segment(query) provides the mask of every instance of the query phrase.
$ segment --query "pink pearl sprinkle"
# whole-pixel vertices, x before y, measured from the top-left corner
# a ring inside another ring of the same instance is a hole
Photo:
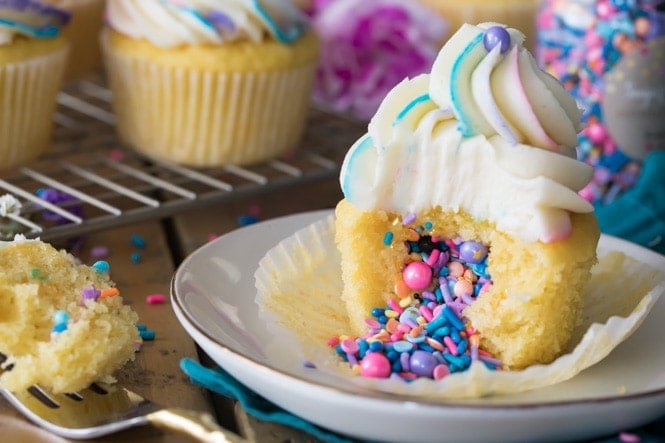
[[[162,294],[151,294],[146,297],[146,302],[149,304],[161,304],[165,303],[166,299],[166,297]]]
[[[408,264],[403,271],[403,281],[408,287],[414,290],[419,291],[427,288],[431,282],[432,276],[432,269],[426,263],[415,261]]]
[[[360,374],[366,377],[383,378],[387,378],[391,373],[391,364],[387,357],[380,353],[376,352],[371,352],[366,354],[364,358],[360,362]]]
[[[439,380],[445,377],[450,374],[450,370],[449,370],[448,366],[447,366],[443,364],[438,364],[440,365],[435,366],[433,372],[433,377],[435,380]]]

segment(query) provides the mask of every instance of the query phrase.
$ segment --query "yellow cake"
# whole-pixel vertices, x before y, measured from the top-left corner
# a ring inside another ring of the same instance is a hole
[[[108,2],[107,7],[108,28],[103,32],[102,45],[117,121],[117,129],[122,140],[139,151],[157,158],[197,167],[210,167],[225,164],[252,164],[278,156],[296,148],[303,135],[311,88],[318,55],[318,40],[313,32],[307,30],[304,15],[287,0],[279,2],[289,14],[284,21],[279,15],[284,11],[258,10],[221,1],[195,8],[195,2],[166,3],[150,0],[138,2]],[[162,18],[145,25],[144,14]],[[281,28],[272,19],[276,16]]]
[[[34,6],[25,10],[25,5],[3,6],[0,12],[0,73],[0,170],[36,159],[48,148],[51,138],[56,101],[56,97],[61,85],[68,54],[68,42],[60,36],[60,29],[67,21],[69,17],[64,11],[43,6]]]
[[[368,131],[347,153],[340,176],[344,198],[337,206],[335,239],[340,251],[344,287],[342,296],[355,335],[367,337],[369,315],[377,307],[384,321],[402,317],[403,311],[413,312],[414,336],[400,341],[423,341],[456,355],[458,345],[468,349],[474,346],[503,369],[520,369],[537,363],[548,363],[567,351],[573,328],[579,324],[584,293],[596,255],[599,232],[592,207],[577,193],[590,180],[592,169],[574,158],[580,113],[573,100],[556,81],[538,69],[529,52],[523,46],[524,36],[519,31],[494,24],[463,25],[443,47],[430,73],[403,81],[389,93],[370,123]],[[421,327],[431,320],[434,304],[440,304],[433,318],[445,309],[456,314],[451,321],[463,338],[445,342],[430,341],[436,328]]]
[[[65,79],[75,79],[91,73],[101,67],[101,54],[99,46],[99,34],[103,24],[103,13],[105,0],[46,0],[43,2],[68,11],[71,15],[71,19],[63,30],[63,35],[70,43],[70,54],[65,75]]]
[[[0,298],[3,308],[0,314],[0,352],[8,358],[2,365],[13,364],[12,369],[4,371],[0,377],[0,385],[7,389],[17,391],[36,384],[56,392],[72,392],[85,388],[93,382],[114,382],[113,374],[127,362],[133,359],[140,339],[136,323],[139,316],[123,300],[106,271],[81,264],[70,254],[38,240],[15,239],[15,241],[0,243]]]

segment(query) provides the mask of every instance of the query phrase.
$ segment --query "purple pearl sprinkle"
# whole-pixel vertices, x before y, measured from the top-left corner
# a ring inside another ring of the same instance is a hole
[[[438,360],[430,353],[425,351],[419,350],[415,350],[411,356],[409,363],[411,372],[415,373],[419,376],[432,378],[433,371],[435,366],[439,364]]]
[[[500,26],[492,26],[486,30],[483,38],[483,42],[486,49],[489,53],[493,49],[498,45],[500,45],[500,52],[505,53],[509,49],[511,41],[510,36],[508,32],[504,27]]]

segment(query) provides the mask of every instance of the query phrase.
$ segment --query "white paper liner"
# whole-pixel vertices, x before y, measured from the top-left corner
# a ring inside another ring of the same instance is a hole
[[[439,381],[421,378],[409,383],[393,379],[375,379],[353,375],[347,366],[326,343],[329,337],[351,332],[340,297],[342,286],[339,254],[334,242],[334,214],[283,240],[264,256],[255,275],[257,291],[256,301],[260,308],[259,316],[276,338],[275,342],[288,342],[293,349],[292,358],[302,358],[312,361],[320,371],[327,372],[336,377],[343,376],[347,382],[384,392],[432,398],[468,398],[521,392],[554,384],[571,378],[604,358],[638,328],[665,289],[665,273],[618,251],[611,251],[599,256],[599,263],[593,268],[583,313],[583,321],[573,334],[571,351],[548,365],[535,365],[519,371],[490,371],[482,364],[474,364],[465,372],[455,373]]]
[[[0,167],[6,168],[37,159],[50,145],[57,94],[60,88],[68,54],[68,45],[52,53],[20,61],[0,65]]]
[[[110,87],[114,95],[113,104],[117,120],[116,125],[121,139],[136,149],[150,156],[197,167],[210,167],[225,164],[246,165],[273,158],[296,148],[303,135],[304,131],[315,67],[314,63],[288,70],[257,72],[216,72],[180,66],[173,67],[125,55],[113,49],[107,42],[107,37],[103,32],[101,41]]]

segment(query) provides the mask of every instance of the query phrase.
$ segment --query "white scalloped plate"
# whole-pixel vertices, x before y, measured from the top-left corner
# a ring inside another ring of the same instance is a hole
[[[213,360],[248,387],[287,410],[323,427],[358,438],[389,441],[436,442],[528,441],[533,442],[583,439],[612,434],[638,426],[665,414],[665,351],[660,339],[665,335],[665,299],[661,296],[639,329],[604,360],[567,381],[543,388],[516,394],[465,400],[435,400],[406,395],[393,395],[351,384],[322,371],[313,370],[289,358],[291,342],[285,341],[284,349],[265,349],[266,344],[279,347],[259,317],[254,277],[259,261],[273,246],[302,228],[329,215],[331,211],[317,211],[270,220],[236,230],[205,245],[189,256],[176,271],[172,282],[171,295],[176,315],[189,334]],[[657,269],[665,269],[665,257],[623,240],[603,235],[599,244],[599,252],[620,251]]]

